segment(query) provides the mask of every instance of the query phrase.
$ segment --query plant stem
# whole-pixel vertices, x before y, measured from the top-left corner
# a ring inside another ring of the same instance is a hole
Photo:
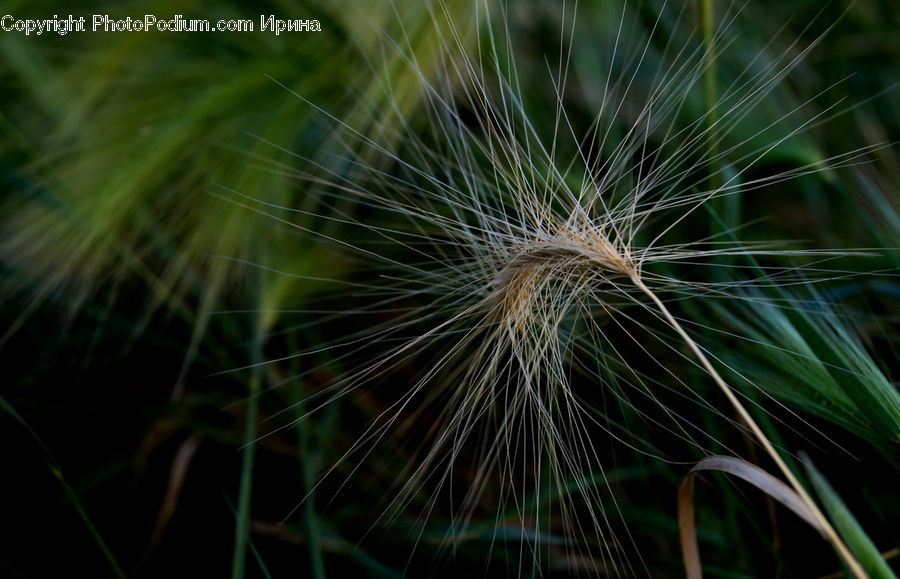
[[[127,577],[115,557],[91,519],[75,490],[71,487],[62,473],[61,466],[44,442],[33,429],[4,398],[0,395],[0,409],[6,412],[22,426],[37,444],[43,456],[44,461],[54,477],[61,485],[65,495],[87,528],[89,533],[96,543],[111,568],[113,575],[119,579],[123,579]]]
[[[243,445],[243,457],[238,504],[236,513],[235,542],[233,556],[232,579],[243,579],[245,573],[246,555],[249,542],[250,531],[253,478],[253,468],[256,446],[256,426],[259,409],[259,395],[261,391],[261,376],[260,365],[262,357],[262,320],[258,317],[254,322],[254,337],[251,356],[253,367],[246,407],[245,427]]]
[[[321,545],[321,532],[315,506],[316,468],[312,457],[314,450],[309,431],[309,421],[302,419],[306,413],[305,397],[299,379],[293,381],[292,391],[294,400],[297,433],[301,457],[302,479],[307,497],[303,515],[303,521],[306,527],[308,548],[313,579],[326,579],[326,573]]]
[[[717,371],[703,351],[671,313],[658,296],[644,284],[638,272],[634,272],[630,275],[633,283],[652,300],[664,318],[684,341],[706,371],[723,392],[738,414],[751,430],[767,453],[771,456],[790,484],[811,510],[820,524],[826,537],[835,547],[855,577],[862,579],[867,577],[865,572],[813,500],[781,457],[757,423],[737,397],[734,392]]]

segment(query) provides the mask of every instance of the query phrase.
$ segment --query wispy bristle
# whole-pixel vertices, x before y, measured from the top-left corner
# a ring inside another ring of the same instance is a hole
[[[636,111],[632,96],[634,78],[645,72],[650,39],[634,53],[628,68],[606,78],[601,108],[586,135],[576,134],[564,105],[569,66],[564,55],[550,78],[556,99],[555,111],[528,111],[511,58],[516,48],[491,25],[480,55],[471,55],[436,3],[435,32],[441,40],[438,78],[430,78],[399,41],[389,46],[403,54],[426,95],[426,137],[416,120],[401,116],[398,127],[382,126],[379,134],[363,132],[319,109],[333,124],[344,153],[338,170],[327,160],[305,160],[301,177],[320,187],[338,208],[320,217],[355,226],[373,243],[358,243],[305,230],[324,243],[353,252],[381,268],[378,304],[429,296],[430,301],[372,329],[370,344],[382,348],[374,359],[335,381],[326,392],[330,401],[387,379],[403,367],[427,360],[401,394],[346,453],[366,453],[392,430],[413,430],[415,420],[429,415],[425,441],[398,481],[399,491],[390,502],[395,513],[411,505],[422,488],[433,492],[421,511],[426,519],[440,493],[458,477],[469,486],[453,509],[462,533],[484,513],[489,480],[501,481],[496,511],[513,510],[527,556],[540,560],[542,547],[532,536],[544,530],[566,533],[566,554],[601,558],[591,563],[597,570],[629,570],[628,538],[616,534],[616,499],[600,495],[603,484],[579,484],[547,514],[535,502],[548,470],[552,486],[585,480],[604,468],[593,434],[599,429],[618,442],[629,436],[605,414],[583,402],[575,384],[589,380],[647,420],[657,421],[642,404],[653,402],[673,434],[702,449],[695,426],[669,409],[660,390],[673,386],[724,418],[734,411],[804,499],[812,503],[687,324],[671,312],[677,300],[711,296],[740,298],[739,288],[811,281],[789,265],[776,274],[760,269],[755,259],[824,256],[812,250],[782,249],[783,243],[740,243],[735,229],[688,233],[692,217],[710,201],[830,167],[854,163],[868,151],[860,150],[774,175],[742,179],[760,159],[813,122],[800,122],[765,144],[727,147],[720,141],[794,68],[804,52],[778,57],[762,72],[748,67],[723,94],[713,117],[703,115],[677,131],[676,119],[710,63],[703,51],[682,47],[678,66],[653,72],[657,80]],[[718,408],[668,368],[663,354],[702,370],[733,408]],[[384,212],[388,226],[359,222],[344,204]],[[672,275],[672,265],[717,270],[713,281]],[[790,123],[788,114],[753,134],[749,140]],[[627,111],[633,124],[617,136],[612,128]],[[462,478],[457,471],[464,455],[475,470]],[[403,250],[418,261],[392,259],[390,248]],[[748,278],[735,262],[741,258],[757,276]],[[715,39],[720,51],[728,30],[728,20]],[[707,187],[710,170],[719,176],[717,187]],[[624,393],[632,390],[645,398],[638,403]],[[635,367],[633,358],[659,368]],[[490,18],[488,3],[475,3]],[[378,140],[404,143],[395,149]]]

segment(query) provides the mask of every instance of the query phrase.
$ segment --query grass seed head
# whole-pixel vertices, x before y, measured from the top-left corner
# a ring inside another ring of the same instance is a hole
[[[558,107],[538,115],[555,119],[547,131],[526,105],[512,60],[513,45],[490,25],[479,55],[473,56],[440,1],[432,6],[441,53],[429,56],[437,71],[425,70],[400,41],[390,41],[422,84],[427,139],[418,132],[421,123],[399,114],[395,133],[383,122],[384,140],[400,144],[395,149],[333,117],[342,167],[312,161],[318,174],[304,176],[334,200],[384,212],[386,225],[370,225],[342,208],[324,218],[355,226],[380,243],[407,253],[401,257],[323,234],[319,239],[380,263],[381,281],[372,285],[373,309],[427,297],[426,303],[370,330],[370,342],[383,350],[372,360],[328,387],[332,401],[411,366],[410,388],[380,414],[344,458],[384,439],[391,430],[424,430],[426,440],[403,470],[390,505],[396,514],[416,502],[425,488],[433,493],[421,506],[426,519],[436,508],[437,495],[462,477],[468,490],[451,508],[458,523],[448,534],[463,532],[478,518],[496,517],[498,529],[512,518],[521,531],[521,550],[542,559],[535,537],[544,528],[566,534],[564,554],[589,554],[593,570],[634,571],[627,557],[629,538],[611,519],[616,517],[617,503],[601,493],[604,463],[597,432],[633,447],[640,445],[613,416],[656,422],[642,402],[658,404],[672,434],[701,449],[693,424],[670,409],[656,394],[670,378],[708,409],[716,407],[668,368],[660,353],[702,369],[715,382],[774,459],[779,457],[685,325],[670,311],[669,298],[740,297],[733,289],[755,283],[776,285],[786,278],[766,272],[757,280],[695,282],[672,276],[666,266],[687,262],[694,267],[724,269],[731,259],[809,254],[736,241],[733,229],[684,238],[672,235],[712,200],[822,168],[820,161],[781,174],[741,181],[740,177],[779,143],[768,143],[738,155],[739,147],[708,146],[742,121],[798,62],[798,58],[779,58],[762,75],[749,66],[722,95],[716,111],[679,127],[679,115],[714,62],[702,49],[680,48],[676,65],[649,75],[658,80],[624,131],[621,115],[635,107],[630,94],[652,40],[637,50],[625,70],[607,76],[600,110],[586,134],[577,134],[563,104],[569,65],[565,49],[550,77]],[[588,382],[593,390],[610,394],[621,409],[600,409],[577,390]],[[557,509],[548,515],[539,496],[554,490]],[[490,515],[490,480],[502,483]],[[834,158],[833,167],[854,160],[860,152]],[[491,20],[488,3],[476,2],[482,17]],[[634,366],[633,354],[658,368]],[[721,177],[715,187],[707,187],[711,170]],[[645,452],[655,454],[654,443],[648,440]],[[512,504],[515,515],[499,515]],[[801,132],[803,123],[781,139]]]

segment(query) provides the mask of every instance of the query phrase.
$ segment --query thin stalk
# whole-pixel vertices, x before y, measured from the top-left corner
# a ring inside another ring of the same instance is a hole
[[[250,380],[248,397],[246,403],[246,418],[243,445],[243,458],[238,502],[236,515],[235,540],[232,569],[232,579],[243,579],[245,573],[246,557],[250,537],[253,476],[252,477],[256,446],[256,426],[259,409],[259,396],[262,385],[260,366],[262,359],[262,322],[260,315],[254,321],[254,335],[251,358],[253,369]]]
[[[0,395],[0,408],[15,419],[29,433],[40,449],[45,463],[62,487],[65,495],[86,527],[108,563],[114,576],[119,579],[123,579],[127,577],[110,549],[104,540],[88,514],[77,493],[69,484],[62,473],[61,466],[44,442],[32,428],[4,398]]]
[[[661,300],[642,280],[637,272],[632,272],[631,278],[636,287],[643,292],[651,299],[665,319],[684,341],[706,371],[723,392],[738,414],[748,426],[764,449],[771,456],[790,484],[811,510],[825,532],[827,538],[835,547],[849,568],[852,574],[859,579],[865,579],[867,575],[830,523],[781,457],[757,423],[737,397],[732,389],[720,375],[703,351],[671,313]]]
[[[307,497],[303,515],[303,521],[306,527],[308,548],[313,579],[326,579],[326,573],[321,543],[321,532],[318,518],[315,507],[316,465],[313,460],[313,447],[309,430],[309,421],[302,419],[306,413],[305,397],[299,378],[293,381],[292,391],[294,400],[297,434],[301,457],[302,479]],[[300,350],[297,346],[293,351]]]
[[[312,574],[315,579],[325,579],[326,575],[321,543],[321,533],[312,490],[315,484],[311,468],[305,467],[303,472],[305,489],[308,494],[307,504],[304,510],[304,522],[307,529],[308,549],[311,561]],[[302,445],[305,451],[304,464],[308,458],[310,449],[308,441],[308,434],[304,433]]]

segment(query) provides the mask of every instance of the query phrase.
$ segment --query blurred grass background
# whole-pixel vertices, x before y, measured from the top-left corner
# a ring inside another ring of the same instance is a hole
[[[514,534],[506,547],[490,544],[494,521],[460,539],[450,558],[437,542],[453,524],[439,508],[422,530],[415,513],[369,533],[394,479],[389,462],[338,466],[352,488],[332,501],[338,483],[329,481],[295,512],[291,511],[387,402],[361,395],[247,446],[286,417],[276,415],[334,377],[317,368],[329,359],[280,361],[256,371],[221,372],[281,356],[354,330],[297,312],[314,306],[318,284],[296,276],[351,277],[359,265],[246,207],[230,190],[314,214],[333,209],[289,169],[304,163],[287,151],[323,159],[342,150],[320,115],[291,90],[402,152],[397,124],[420,107],[419,81],[397,56],[383,56],[384,37],[400,38],[399,19],[424,72],[438,49],[426,5],[418,2],[207,2],[87,2],[76,9],[38,0],[0,3],[0,13],[33,19],[58,14],[169,15],[204,18],[316,18],[323,24],[321,33],[143,33],[42,35],[0,32],[0,208],[0,272],[5,456],[0,575],[25,577],[76,576],[456,576],[463,571],[505,575],[519,571]],[[813,247],[882,247],[877,256],[840,261],[840,268],[874,273],[818,285],[816,292],[784,294],[816,315],[724,303],[697,310],[695,320],[713,329],[705,343],[720,357],[786,405],[760,399],[788,450],[802,448],[881,552],[899,545],[897,393],[900,238],[900,167],[893,144],[875,152],[867,166],[809,175],[732,199],[724,221],[755,221],[748,238],[807,239]],[[835,25],[795,72],[724,138],[736,157],[756,144],[742,141],[815,95],[796,123],[834,104],[847,112],[782,144],[753,169],[759,175],[774,174],[870,144],[896,142],[900,134],[896,83],[900,75],[900,9],[891,1],[820,2],[754,2],[737,15],[729,49],[716,65],[721,88],[751,60],[806,46]],[[710,577],[817,576],[839,571],[840,565],[816,535],[783,512],[769,520],[761,495],[714,479],[698,493],[701,547]],[[674,496],[684,465],[669,465],[603,442],[614,493],[646,565],[654,576],[681,575]],[[566,102],[574,122],[586,127],[599,105],[621,6],[618,2],[581,2],[571,67],[579,85]],[[510,29],[525,99],[533,110],[554,106],[544,58],[559,46],[559,5],[548,0],[528,0],[511,5]],[[696,42],[697,5],[644,2],[634,6],[633,34],[647,34],[663,12],[647,58],[667,67],[665,42]],[[637,416],[623,416],[638,437],[651,439],[666,456],[691,457]],[[468,2],[452,1],[447,6],[459,28],[484,31]],[[276,216],[316,231],[340,235],[340,224],[271,210]],[[746,446],[726,425],[698,415],[710,438]],[[578,564],[560,555],[544,574],[573,576]],[[790,429],[794,411],[848,452],[837,449],[808,428]],[[398,438],[383,452],[401,461],[410,443]],[[683,111],[685,123],[703,113],[701,93]],[[648,95],[654,79],[639,77],[633,92]],[[390,83],[396,110],[384,101],[383,83]],[[613,135],[629,128],[627,110]],[[365,209],[341,207],[359,220]],[[776,345],[764,348],[733,334]],[[420,530],[425,536],[408,562]]]

